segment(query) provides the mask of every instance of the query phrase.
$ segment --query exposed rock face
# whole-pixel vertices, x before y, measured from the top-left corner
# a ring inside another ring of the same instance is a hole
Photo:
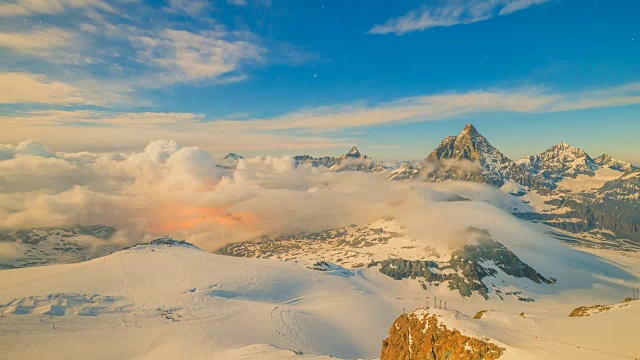
[[[478,245],[466,245],[462,248],[453,252],[447,265],[442,265],[434,261],[412,261],[401,259],[388,259],[377,263],[381,264],[380,272],[397,280],[408,278],[419,278],[424,279],[423,286],[427,283],[436,284],[448,282],[448,287],[452,290],[458,290],[462,296],[470,296],[475,292],[488,299],[489,290],[481,279],[498,274],[497,268],[507,274],[516,278],[527,278],[536,283],[553,284],[555,279],[547,279],[521,260],[505,246],[491,238],[488,232],[470,227],[469,232],[479,233]],[[531,301],[531,299],[518,296],[520,301]]]
[[[388,338],[383,341],[381,355],[381,360],[405,360],[416,359],[430,360],[447,359],[470,360],[488,360],[497,359],[504,353],[505,349],[486,341],[466,336],[454,329],[448,329],[446,325],[440,322],[435,314],[430,314],[428,309],[418,309],[412,313],[400,316],[391,327]]]
[[[563,180],[566,177],[574,178],[582,174],[590,176],[594,176],[596,170],[599,166],[591,157],[582,150],[571,146],[562,142],[552,147],[541,154],[527,157],[519,161],[522,166],[533,175],[540,175],[547,179],[556,182]]]
[[[460,174],[452,177],[447,173],[443,173],[443,179],[469,180],[483,182],[500,187],[508,180],[513,180],[517,183],[537,189],[551,189],[555,187],[552,183],[529,173],[521,166],[505,156],[488,142],[486,138],[480,134],[472,124],[468,124],[459,135],[446,137],[436,149],[426,158],[427,162],[434,164],[441,163],[446,160],[470,161],[479,163],[479,171],[465,171],[470,174]]]

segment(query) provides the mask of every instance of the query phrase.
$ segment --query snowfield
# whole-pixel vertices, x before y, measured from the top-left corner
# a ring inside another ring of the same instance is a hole
[[[627,320],[640,317],[640,302],[584,318],[569,318],[568,314],[577,306],[620,302],[630,279],[609,277],[590,288],[576,289],[560,275],[558,294],[540,296],[537,302],[485,300],[477,295],[465,299],[442,286],[425,291],[413,280],[396,281],[382,274],[375,268],[356,269],[350,272],[312,270],[292,260],[237,258],[211,254],[191,245],[138,245],[85,263],[0,271],[0,325],[0,349],[4,359],[111,359],[115,358],[166,359],[184,358],[247,359],[316,359],[332,357],[373,359],[379,357],[381,344],[394,320],[403,312],[433,304],[435,299],[446,301],[448,310],[436,310],[446,324],[471,335],[488,338],[506,348],[505,359],[579,358],[583,359],[632,358],[640,353],[640,344],[636,341],[640,323]],[[637,274],[638,260],[620,266]],[[476,311],[489,310],[481,320],[471,320]],[[605,278],[597,268],[593,277]],[[533,284],[524,278],[521,288]],[[585,266],[594,266],[595,262],[585,260]]]

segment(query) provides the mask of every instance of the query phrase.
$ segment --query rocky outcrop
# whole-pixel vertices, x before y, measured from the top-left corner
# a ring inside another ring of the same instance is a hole
[[[593,315],[608,311],[612,309],[617,308],[628,306],[630,302],[636,300],[632,298],[626,298],[623,302],[619,304],[605,305],[585,306],[574,309],[569,315],[569,317],[584,317]]]
[[[399,280],[407,278],[420,279],[425,288],[426,284],[437,285],[448,282],[448,287],[452,290],[457,290],[463,296],[469,297],[476,292],[488,300],[489,289],[482,280],[487,277],[497,275],[499,269],[506,274],[518,278],[526,278],[536,283],[552,284],[556,281],[552,278],[547,279],[521,260],[512,252],[502,244],[492,239],[487,231],[469,227],[469,232],[478,236],[476,245],[468,244],[451,253],[451,258],[445,266],[434,261],[428,261],[396,259],[387,259],[370,265],[380,265],[380,272],[394,279]],[[518,297],[523,301],[528,301],[532,299]]]
[[[490,360],[500,358],[506,350],[487,341],[463,335],[460,331],[448,328],[444,323],[440,322],[437,316],[429,313],[428,309],[419,309],[411,313],[402,315],[395,321],[390,330],[388,338],[383,341],[381,355],[381,360],[408,360],[415,359],[432,360],[447,359],[470,360]]]

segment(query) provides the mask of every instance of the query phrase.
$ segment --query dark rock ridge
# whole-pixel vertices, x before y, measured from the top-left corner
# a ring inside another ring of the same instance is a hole
[[[409,314],[402,314],[392,325],[387,339],[383,340],[380,360],[409,360],[413,359],[432,360],[446,359],[469,360],[490,360],[497,359],[503,355],[505,349],[487,341],[463,335],[457,329],[449,329],[444,323],[440,322],[437,316],[429,313],[428,309],[419,309]]]
[[[201,249],[195,245],[184,240],[176,240],[168,236],[165,236],[145,243],[137,244],[124,248],[118,251],[125,250],[134,249],[142,249],[152,247],[184,247],[188,248]]]
[[[371,264],[370,266],[380,265],[380,272],[394,279],[399,280],[407,278],[420,278],[424,287],[428,284],[435,285],[442,283],[448,283],[449,289],[458,291],[462,296],[469,297],[475,292],[488,299],[490,290],[481,280],[499,274],[496,269],[486,265],[491,264],[507,274],[516,278],[527,278],[536,283],[554,284],[556,279],[547,279],[521,260],[512,252],[502,244],[492,239],[487,231],[472,228],[468,228],[470,232],[474,232],[481,236],[477,239],[478,245],[465,245],[460,249],[453,252],[447,265],[443,266],[434,261],[407,260],[401,259],[389,259]],[[517,297],[521,300],[525,301],[530,299]]]

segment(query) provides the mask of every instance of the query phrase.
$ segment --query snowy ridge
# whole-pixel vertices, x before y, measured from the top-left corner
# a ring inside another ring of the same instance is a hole
[[[595,175],[595,171],[599,166],[589,155],[582,150],[571,146],[563,142],[561,142],[539,155],[531,156],[524,158],[518,162],[533,175],[540,175],[555,182],[559,181],[566,177],[574,178],[579,175],[583,174],[591,176]]]

